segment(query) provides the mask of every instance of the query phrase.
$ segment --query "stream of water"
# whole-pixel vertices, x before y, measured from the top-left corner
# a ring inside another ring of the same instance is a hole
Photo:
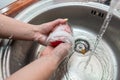
[[[92,55],[94,55],[97,47],[102,38],[108,27],[112,17],[115,7],[117,4],[117,2],[115,2],[119,0],[115,0],[116,1],[111,1],[111,4],[106,17],[100,29],[99,34],[98,34],[94,44],[93,50],[92,48],[91,53],[86,63],[85,68],[86,70],[88,63],[89,65],[89,61],[91,60]]]

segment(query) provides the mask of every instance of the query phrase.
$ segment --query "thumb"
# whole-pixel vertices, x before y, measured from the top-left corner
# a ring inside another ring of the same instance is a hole
[[[64,59],[67,55],[68,54],[70,49],[71,49],[71,45],[67,43],[62,43],[58,45],[52,52],[52,54],[56,57],[58,57],[56,58],[60,60],[60,61],[64,60]]]
[[[53,21],[46,23],[49,25],[49,29],[48,28],[47,26],[48,31],[49,30],[52,29],[54,29],[57,25],[61,24],[65,24],[68,20],[67,18],[65,19],[57,19]]]

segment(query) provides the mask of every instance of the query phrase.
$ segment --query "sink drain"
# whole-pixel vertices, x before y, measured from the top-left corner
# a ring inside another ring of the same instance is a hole
[[[76,39],[75,41],[75,45],[74,50],[79,53],[84,54],[90,49],[90,45],[89,44],[86,40],[80,39]]]

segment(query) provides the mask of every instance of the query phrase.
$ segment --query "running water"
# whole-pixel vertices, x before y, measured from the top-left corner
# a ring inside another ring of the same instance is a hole
[[[100,29],[99,34],[98,34],[94,44],[93,50],[92,48],[91,53],[86,63],[85,68],[86,70],[88,63],[89,65],[89,63],[91,59],[92,55],[94,55],[97,47],[103,36],[106,30],[107,29],[112,17],[113,13],[113,12],[115,8],[118,3],[119,0],[112,0],[110,6],[109,10],[108,11],[107,15]]]

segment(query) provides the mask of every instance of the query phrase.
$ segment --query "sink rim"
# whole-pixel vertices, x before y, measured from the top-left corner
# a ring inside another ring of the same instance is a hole
[[[77,2],[77,3],[75,2],[76,4],[73,4],[73,2],[69,2],[69,3],[61,3],[61,4],[57,4],[50,7],[48,7],[45,9],[45,8],[41,10],[38,10],[39,11],[33,12],[33,10],[30,11],[29,13],[30,8],[29,8],[20,13],[18,16],[15,17],[15,19],[22,20],[23,22],[29,22],[32,18],[36,17],[38,15],[50,9],[54,8],[55,7],[62,5],[62,8],[64,6],[76,5],[76,6],[89,6],[89,7],[96,7],[96,4],[98,4],[98,3],[93,3],[93,2],[90,2],[90,3],[83,3],[83,4],[80,4],[81,2],[80,3]],[[119,16],[117,11],[114,12],[114,15],[115,15],[120,18],[120,15]],[[37,5],[37,6],[34,5],[33,6],[31,6],[32,9],[36,8],[36,7],[39,7],[40,5]],[[105,8],[104,9],[105,11],[107,11],[109,7],[104,5]],[[33,13],[33,14],[31,15],[32,17],[30,17],[30,15],[27,15],[27,14],[30,14]],[[100,8],[101,9],[101,7],[100,6],[97,6],[97,7],[99,7],[98,9]],[[99,4],[99,5],[103,5],[103,4]],[[34,8],[32,8],[32,7],[34,7]],[[63,4],[65,4],[63,5]],[[103,9],[102,9],[103,10]],[[26,19],[25,19],[26,18]]]
[[[21,12],[15,17],[15,19],[20,20],[24,22],[28,22],[33,18],[42,13],[48,10],[61,7],[70,6],[83,6],[96,8],[107,12],[109,8],[109,6],[99,3],[93,2],[86,2],[88,3],[82,2],[70,2],[55,4],[52,0],[49,0],[41,2],[40,1],[37,3],[33,5],[32,5]],[[115,9],[113,13],[113,15],[114,15],[119,18],[120,18],[120,13]],[[46,5],[47,6],[45,6],[42,5]],[[40,6],[44,6],[43,7],[42,7]],[[39,8],[41,9],[38,9]]]

